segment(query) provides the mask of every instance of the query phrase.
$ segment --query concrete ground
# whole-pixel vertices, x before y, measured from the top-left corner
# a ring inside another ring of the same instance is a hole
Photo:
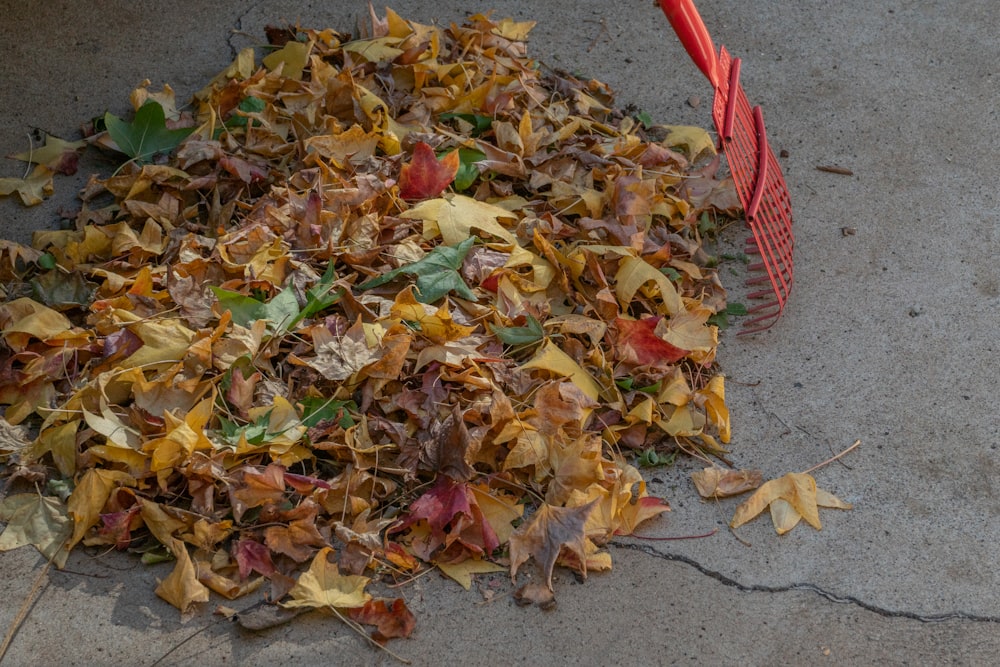
[[[734,423],[733,460],[773,476],[810,467],[861,438],[861,448],[815,474],[820,486],[855,504],[853,512],[825,511],[820,533],[804,525],[778,538],[765,517],[739,529],[744,545],[724,528],[738,500],[702,504],[687,479],[690,463],[654,473],[653,491],[669,498],[675,512],[645,528],[652,535],[691,535],[722,528],[709,539],[671,542],[624,540],[610,548],[616,567],[579,585],[566,572],[558,576],[556,610],[518,609],[508,596],[489,602],[432,575],[401,591],[418,618],[417,631],[390,647],[417,665],[583,664],[995,664],[1000,647],[1000,421],[997,394],[1000,230],[996,190],[1000,177],[1000,42],[994,32],[1000,13],[993,0],[894,2],[775,0],[747,3],[700,0],[698,6],[715,39],[744,59],[744,84],[751,101],[763,105],[774,148],[789,152],[782,162],[795,203],[797,283],[784,318],[771,331],[752,339],[725,338],[720,351]],[[124,1],[38,3],[4,0],[0,2],[0,153],[20,152],[34,127],[70,138],[81,121],[106,111],[125,112],[128,92],[145,78],[171,84],[184,99],[229,62],[234,48],[263,40],[263,25],[280,21],[352,29],[366,8],[361,0],[222,3]],[[184,621],[151,591],[162,572],[123,558],[78,554],[64,572],[53,572],[4,660],[8,665],[391,664],[336,621],[312,614],[270,631],[249,634],[205,612]],[[712,95],[652,2],[611,3],[601,0],[418,1],[397,4],[401,15],[426,22],[459,20],[468,9],[539,21],[529,45],[538,59],[603,80],[658,121],[711,126],[707,104],[693,109],[687,99]],[[0,629],[7,630],[42,563],[37,554],[22,550],[0,555]],[[28,240],[31,230],[51,226],[76,191],[71,178],[60,180],[53,200],[32,210],[0,201],[0,237]],[[820,172],[817,165],[837,165],[853,172],[850,176]],[[21,165],[10,161],[0,175],[19,175]]]

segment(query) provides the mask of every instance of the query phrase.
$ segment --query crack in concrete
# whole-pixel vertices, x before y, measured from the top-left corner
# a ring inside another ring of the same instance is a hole
[[[758,584],[744,584],[721,573],[710,569],[688,557],[658,550],[648,545],[615,541],[611,541],[610,545],[618,548],[636,551],[665,560],[686,564],[704,575],[714,579],[722,584],[744,592],[780,593],[796,591],[808,591],[837,604],[850,604],[887,618],[902,618],[928,623],[935,623],[956,620],[986,623],[1000,623],[1000,616],[990,616],[958,611],[936,614],[920,614],[908,611],[883,608],[850,595],[839,595],[809,582],[794,583],[782,586],[770,586]]]
[[[231,52],[231,57],[234,61],[239,54],[240,49],[235,45],[234,40],[239,36],[246,35],[243,29],[243,23],[244,19],[258,8],[263,3],[257,2],[251,5],[237,17],[231,30],[229,35],[226,40]]]

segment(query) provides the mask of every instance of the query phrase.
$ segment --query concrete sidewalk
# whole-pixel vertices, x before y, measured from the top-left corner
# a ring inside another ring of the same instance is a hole
[[[1000,400],[996,399],[1000,286],[997,184],[1000,180],[1000,42],[994,34],[999,12],[992,1],[887,3],[774,0],[750,4],[702,0],[697,4],[716,42],[744,58],[743,84],[751,101],[763,106],[773,147],[789,154],[782,161],[794,201],[796,224],[796,286],[784,318],[768,333],[743,340],[727,334],[720,349],[734,429],[732,458],[741,466],[761,468],[766,478],[809,468],[861,438],[860,449],[815,474],[819,485],[855,505],[851,512],[825,512],[820,533],[804,525],[779,538],[765,516],[738,530],[747,547],[724,529],[739,499],[702,504],[687,477],[692,462],[653,473],[652,492],[669,499],[675,511],[644,528],[651,535],[691,535],[721,528],[712,538],[673,542],[622,541],[610,548],[615,568],[580,585],[565,570],[557,578],[557,610],[518,609],[508,596],[489,602],[433,575],[399,591],[417,616],[417,631],[389,647],[417,664],[995,664],[1000,647]],[[34,127],[71,139],[82,121],[106,112],[125,113],[129,92],[145,78],[172,85],[183,100],[229,63],[235,49],[263,41],[263,26],[284,21],[352,31],[368,10],[361,0],[235,3],[73,2],[26,3],[1,0],[0,154],[22,152]],[[168,569],[146,568],[126,557],[78,554],[63,572],[55,571],[6,655],[8,665],[395,664],[332,619],[313,614],[262,634],[242,631],[205,611],[186,621],[151,591]],[[417,21],[459,22],[468,10],[538,20],[528,46],[540,60],[608,82],[618,95],[662,122],[711,126],[708,104],[689,106],[692,95],[710,101],[711,91],[651,2],[619,4],[589,0],[465,2],[440,0],[403,2],[393,9]],[[92,167],[84,163],[79,179],[59,178],[55,197],[33,210],[0,200],[0,237],[28,241],[32,229],[52,227]],[[7,630],[43,562],[34,552],[0,553],[0,627]],[[3,161],[0,176],[21,175],[21,163]],[[820,172],[818,164],[851,169],[851,176]]]

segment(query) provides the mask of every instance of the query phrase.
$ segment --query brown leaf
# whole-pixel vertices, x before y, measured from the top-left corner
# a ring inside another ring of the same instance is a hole
[[[553,590],[552,579],[554,567],[561,550],[565,548],[577,556],[582,565],[582,574],[586,574],[587,549],[584,528],[587,517],[594,506],[595,500],[582,506],[571,508],[558,507],[545,503],[521,526],[511,535],[510,544],[511,576],[515,577],[520,566],[533,556],[541,568],[549,591]]]

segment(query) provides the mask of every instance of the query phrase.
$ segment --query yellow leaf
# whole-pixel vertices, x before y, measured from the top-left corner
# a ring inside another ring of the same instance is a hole
[[[276,70],[279,66],[284,65],[281,73],[284,77],[295,80],[300,79],[313,44],[290,40],[285,46],[265,57],[262,62],[270,70]]]
[[[714,376],[705,387],[697,392],[697,396],[703,401],[707,417],[710,423],[718,429],[720,438],[723,443],[729,443],[731,438],[730,416],[725,400],[724,376]]]
[[[458,324],[453,320],[448,308],[447,300],[437,310],[417,301],[413,293],[413,287],[409,286],[397,296],[391,310],[391,316],[397,319],[418,323],[421,334],[433,342],[439,344],[455,341],[470,335],[477,328],[473,326],[466,326]]]
[[[72,523],[63,505],[57,498],[41,496],[35,493],[25,493],[9,496],[0,503],[0,520],[8,523],[0,537],[0,552],[7,551],[28,545],[34,545],[42,555],[53,560],[58,568],[64,567],[69,551],[61,547],[73,531]]]
[[[658,288],[663,306],[666,312],[672,316],[684,311],[684,305],[673,283],[668,277],[641,258],[633,256],[627,256],[620,261],[618,270],[615,277],[615,292],[623,309],[628,308],[636,292],[641,287],[648,282],[653,282]]]
[[[123,368],[144,367],[149,365],[163,363],[175,363],[184,358],[195,336],[195,332],[187,328],[178,320],[170,320],[152,321],[148,320],[131,324],[128,328],[143,341],[143,345],[134,353],[118,364]]]
[[[180,610],[182,614],[187,612],[193,603],[205,602],[209,601],[209,589],[200,582],[197,575],[197,571],[183,543],[178,539],[172,539],[168,547],[177,560],[175,567],[169,576],[160,582],[155,590],[157,595]]]
[[[330,547],[325,547],[316,554],[309,569],[300,575],[297,582],[289,593],[291,601],[282,603],[282,607],[291,608],[307,607],[318,608],[357,608],[362,606],[373,597],[364,590],[370,581],[368,577],[356,575],[340,575],[337,564],[329,562],[328,555],[334,550]]]
[[[665,146],[676,147],[682,147],[690,160],[695,163],[703,154],[714,155],[716,152],[714,142],[706,130],[696,126],[675,126],[663,126],[667,131],[667,136],[662,142]]]
[[[38,164],[28,177],[23,179],[15,178],[0,178],[0,196],[8,196],[16,192],[20,197],[24,206],[33,206],[39,204],[54,191],[53,184],[53,173],[46,165]]]
[[[559,376],[568,378],[592,400],[597,400],[600,394],[600,386],[592,376],[552,341],[548,339],[545,344],[538,349],[532,359],[520,366],[522,370],[538,369],[548,371]]]
[[[461,585],[468,591],[471,587],[473,574],[497,572],[505,570],[506,568],[491,562],[473,559],[469,559],[458,563],[436,563],[437,567],[447,576]]]
[[[99,521],[101,511],[114,489],[122,485],[132,486],[136,483],[132,476],[120,471],[92,468],[83,475],[67,501],[67,508],[74,521],[73,533],[65,548],[71,549],[82,539],[87,531]]]
[[[524,41],[537,22],[531,21],[516,22],[511,18],[504,18],[493,28],[492,33],[513,41]]]
[[[736,528],[754,518],[767,507],[771,508],[772,519],[779,534],[786,532],[795,526],[801,517],[816,529],[821,529],[817,502],[819,495],[814,478],[805,473],[789,473],[780,478],[766,482],[745,502],[738,506],[729,526]],[[847,509],[852,506],[823,491],[822,499],[826,506]],[[775,501],[781,501],[775,506]]]
[[[41,165],[46,165],[55,170],[66,154],[78,151],[86,147],[86,141],[67,142],[57,137],[45,134],[45,146],[11,156],[12,158]]]
[[[512,233],[499,223],[498,219],[517,219],[515,215],[505,209],[462,195],[448,195],[444,197],[425,201],[402,213],[401,217],[424,220],[423,236],[428,239],[440,235],[446,245],[454,246],[469,238],[476,231],[483,232],[516,246],[516,240]]]

